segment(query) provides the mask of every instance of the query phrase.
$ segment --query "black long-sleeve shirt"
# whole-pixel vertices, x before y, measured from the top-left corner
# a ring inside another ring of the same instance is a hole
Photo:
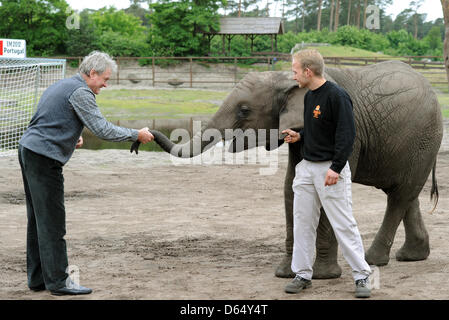
[[[300,131],[301,139],[304,144],[304,159],[311,161],[326,161],[333,160],[330,169],[338,173],[343,169],[352,151],[355,138],[355,128],[352,102],[346,91],[334,83],[327,80],[322,86],[315,90],[307,92],[304,99],[304,128]]]

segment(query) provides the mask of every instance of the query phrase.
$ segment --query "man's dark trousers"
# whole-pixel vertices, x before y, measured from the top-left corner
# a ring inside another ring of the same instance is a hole
[[[27,265],[28,287],[35,288],[45,284],[47,290],[56,290],[65,286],[68,275],[66,271],[68,264],[66,245],[64,238],[66,231],[65,227],[64,182],[61,163],[57,161],[35,153],[19,144],[19,160],[23,178],[26,200],[28,222],[27,227]]]

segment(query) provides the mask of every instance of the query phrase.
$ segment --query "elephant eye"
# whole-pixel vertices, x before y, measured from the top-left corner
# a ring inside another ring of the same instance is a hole
[[[243,118],[247,118],[248,117],[250,112],[250,108],[244,105],[240,107],[238,113],[238,118],[243,119]]]

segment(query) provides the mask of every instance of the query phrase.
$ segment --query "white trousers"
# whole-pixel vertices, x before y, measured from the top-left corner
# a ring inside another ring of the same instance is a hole
[[[294,215],[293,219],[294,227],[294,243],[291,268],[293,272],[305,279],[312,280],[313,266],[316,244],[316,236],[320,215],[320,207],[322,206],[334,231],[335,235],[344,257],[352,269],[353,278],[356,281],[370,276],[371,270],[364,257],[364,250],[362,240],[354,218],[352,212],[351,173],[348,162],[341,173],[337,184],[330,186],[325,186],[325,178],[332,161],[318,162],[311,162],[303,159],[296,167],[296,174],[293,182],[294,200]]]

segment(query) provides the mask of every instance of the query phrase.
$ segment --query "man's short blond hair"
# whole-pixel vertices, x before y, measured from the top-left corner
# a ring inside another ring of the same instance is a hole
[[[325,65],[324,64],[324,60],[321,54],[317,50],[311,49],[304,49],[306,50],[301,50],[294,53],[292,57],[292,61],[300,62],[302,68],[304,69],[308,68],[317,76],[323,76],[324,72]]]

